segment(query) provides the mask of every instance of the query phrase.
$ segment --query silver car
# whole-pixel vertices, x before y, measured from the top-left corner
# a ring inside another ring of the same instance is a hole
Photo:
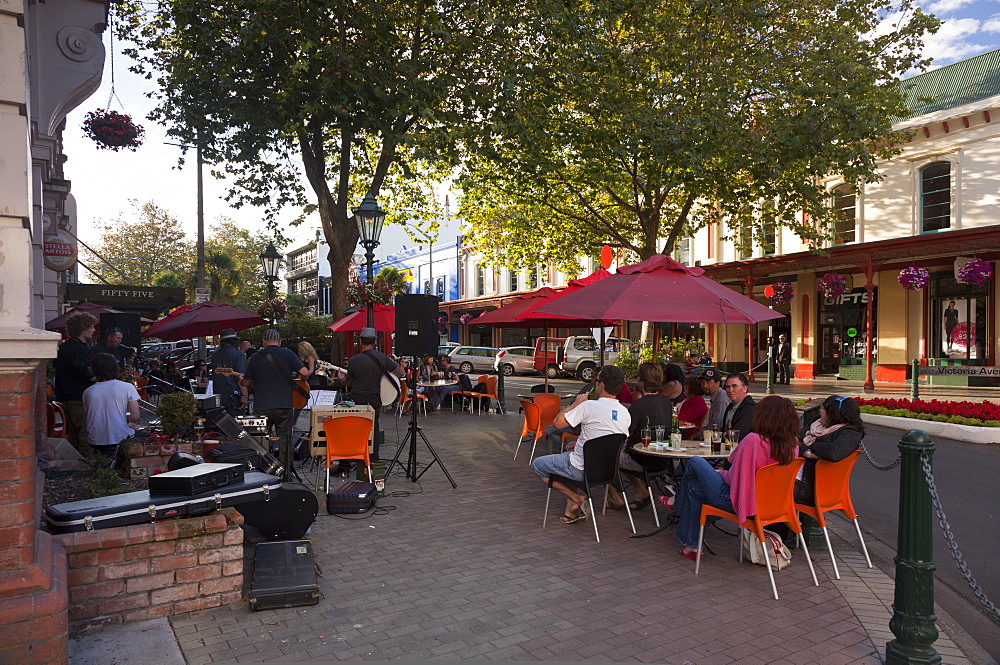
[[[502,347],[497,354],[494,361],[494,369],[499,370],[502,365],[503,376],[512,376],[519,373],[537,373],[533,365],[534,348],[526,346]]]
[[[457,367],[461,373],[469,373],[474,371],[487,372],[494,370],[494,359],[499,349],[491,347],[461,346],[452,351],[449,356],[453,365]]]

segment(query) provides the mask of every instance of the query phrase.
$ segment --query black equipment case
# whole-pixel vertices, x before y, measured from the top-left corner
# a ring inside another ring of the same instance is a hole
[[[319,599],[319,592],[311,542],[307,540],[292,540],[262,543],[256,545],[253,575],[249,598],[250,608],[256,611],[270,609],[316,605]]]
[[[260,469],[263,465],[260,454],[256,451],[235,443],[225,443],[217,446],[204,455],[207,462],[218,463],[234,463],[243,465],[246,469]]]
[[[329,514],[357,514],[366,512],[373,507],[377,499],[377,487],[372,483],[359,481],[343,482],[332,487],[327,495],[327,509]]]
[[[207,463],[194,465],[151,476],[148,484],[150,496],[191,496],[222,488],[234,484],[243,482],[246,466],[239,464],[215,464]]]
[[[318,499],[311,489],[299,483],[284,482],[279,492],[271,492],[267,500],[258,497],[248,502],[240,504],[236,509],[244,516],[245,524],[257,527],[268,541],[299,540],[305,535],[316,519],[319,508]]]
[[[193,496],[152,496],[147,490],[55,505],[46,507],[44,518],[53,533],[64,533],[85,531],[152,522],[168,518],[205,514],[219,508],[274,499],[280,492],[282,484],[279,478],[259,472],[247,472],[242,482]]]

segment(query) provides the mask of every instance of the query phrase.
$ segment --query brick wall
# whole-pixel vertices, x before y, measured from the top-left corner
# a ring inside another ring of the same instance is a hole
[[[148,477],[167,470],[167,464],[171,456],[177,451],[191,453],[201,454],[201,442],[196,446],[190,443],[173,444],[147,443],[137,443],[129,447],[127,454],[127,463],[131,479],[149,478]]]
[[[214,607],[240,601],[243,583],[243,517],[231,507],[205,516],[56,536],[65,544],[68,564],[69,608],[70,633],[74,633],[93,625],[139,621]]]

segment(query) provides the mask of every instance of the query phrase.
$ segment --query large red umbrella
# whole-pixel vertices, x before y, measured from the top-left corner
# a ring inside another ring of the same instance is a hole
[[[342,318],[328,326],[333,332],[360,332],[362,328],[367,327],[367,306]],[[376,304],[374,314],[374,326],[376,331],[391,331],[395,329],[395,307],[391,305]]]
[[[162,326],[176,317],[191,309],[192,306],[184,304],[172,310],[160,319],[147,328],[143,333],[143,337],[158,337],[157,332],[160,328]]]
[[[60,332],[65,329],[67,320],[75,314],[82,312],[87,312],[100,319],[100,315],[104,313],[113,313],[117,314],[122,312],[109,306],[96,304],[84,301],[61,315],[51,320],[45,324],[45,329]],[[148,325],[154,322],[144,317],[140,317],[140,325]]]
[[[207,301],[163,322],[154,333],[160,339],[171,340],[215,335],[225,328],[240,330],[264,324],[268,321],[258,314],[245,311],[226,304],[211,301]]]
[[[537,314],[647,321],[694,322],[749,324],[785,316],[704,276],[704,271],[698,267],[687,267],[662,254],[658,254],[642,262],[619,268],[617,273],[550,302],[541,304],[536,310]]]

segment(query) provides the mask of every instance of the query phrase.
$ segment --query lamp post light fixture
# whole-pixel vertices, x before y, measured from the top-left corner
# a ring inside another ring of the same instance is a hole
[[[359,229],[359,242],[365,250],[366,268],[366,282],[370,286],[373,280],[374,250],[378,245],[383,223],[387,213],[378,206],[375,196],[369,193],[364,198],[360,206],[353,211],[353,215]],[[367,327],[374,328],[374,303],[367,302]]]
[[[264,252],[259,255],[264,274],[268,282],[268,298],[272,300],[275,296],[275,288],[274,283],[278,278],[278,272],[282,256],[275,248],[270,241]]]

